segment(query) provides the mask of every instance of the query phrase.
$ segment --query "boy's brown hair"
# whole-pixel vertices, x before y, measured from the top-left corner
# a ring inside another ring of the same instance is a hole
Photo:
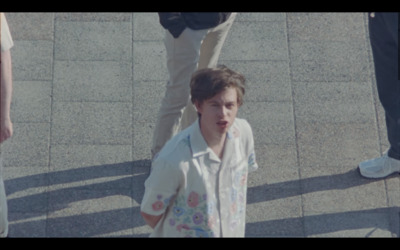
[[[196,71],[192,76],[190,84],[191,92],[191,99],[192,103],[198,102],[200,104],[206,100],[211,98],[224,90],[230,87],[234,87],[236,89],[237,93],[238,104],[239,106],[243,104],[243,97],[245,93],[245,77],[241,74],[230,69],[223,65],[220,65],[214,68],[207,68]]]

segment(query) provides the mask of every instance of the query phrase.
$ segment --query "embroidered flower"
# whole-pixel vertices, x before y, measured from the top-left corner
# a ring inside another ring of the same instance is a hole
[[[231,208],[230,209],[232,214],[235,214],[237,211],[237,206],[236,202],[231,204]]]
[[[195,228],[194,230],[195,230],[196,237],[210,237],[209,233],[203,229],[199,228]]]
[[[188,206],[192,208],[196,207],[199,203],[199,195],[195,192],[191,192],[188,197],[187,202]]]
[[[177,206],[173,207],[173,211],[174,215],[179,217],[180,216],[185,213],[185,209],[180,207],[175,207]]]
[[[246,173],[242,175],[241,178],[240,182],[241,186],[245,186],[247,182],[247,174]]]
[[[202,213],[198,212],[194,214],[192,218],[193,222],[197,225],[202,223],[204,218]]]
[[[176,222],[175,219],[171,218],[169,221],[169,225],[172,226],[174,226]]]
[[[235,202],[237,197],[237,190],[233,188],[231,190],[231,202]]]
[[[210,227],[211,228],[215,225],[216,221],[214,216],[209,216],[207,224],[209,228]]]
[[[211,215],[212,213],[213,215],[214,209],[214,202],[210,201],[207,205],[207,214]]]
[[[180,233],[182,229],[189,230],[190,228],[188,225],[184,224],[179,224],[176,228]]]
[[[162,201],[157,201],[153,203],[152,206],[153,210],[155,211],[159,211],[163,208],[164,204]]]

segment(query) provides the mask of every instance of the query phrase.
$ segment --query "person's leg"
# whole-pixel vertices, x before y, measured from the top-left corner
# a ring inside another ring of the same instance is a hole
[[[157,119],[153,137],[152,154],[152,158],[161,150],[165,143],[175,135],[180,129],[180,123],[183,111],[183,110],[189,101],[190,91],[190,79],[193,73],[197,68],[200,55],[200,49],[202,41],[207,34],[207,30],[203,30],[197,31],[186,28],[178,38],[174,38],[167,30],[165,38],[165,43],[167,54],[167,66],[169,74],[169,80],[166,87],[166,92],[161,104]]]
[[[222,48],[225,42],[227,36],[236,17],[237,13],[232,13],[228,19],[228,20],[221,24],[216,27],[209,30],[201,45],[200,56],[199,58],[198,69],[209,68],[217,66],[217,65]],[[191,125],[198,117],[197,112],[195,108],[191,102],[189,102],[184,111],[182,118],[181,125],[182,129],[183,129]]]
[[[375,13],[375,17],[370,20],[370,28],[371,44],[374,61],[377,86],[380,101],[385,111],[388,139],[390,144],[390,148],[388,152],[389,157],[390,157],[400,160],[400,83],[398,71],[398,34],[398,13]]]
[[[0,238],[6,237],[8,233],[8,219],[7,200],[4,185],[3,178],[2,167],[2,163],[1,154],[0,157]]]
[[[400,83],[398,73],[398,13],[376,13],[373,17],[369,16],[369,28],[371,45],[373,56],[378,93],[380,101],[385,111],[388,138],[390,145],[388,152],[384,156],[363,162],[359,166],[360,172],[363,176],[373,178],[381,178],[400,171]]]

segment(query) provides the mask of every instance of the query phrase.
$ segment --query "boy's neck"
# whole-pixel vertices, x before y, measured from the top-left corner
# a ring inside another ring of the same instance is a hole
[[[209,131],[205,131],[205,128],[201,126],[201,122],[199,123],[200,127],[200,130],[209,148],[211,148],[216,155],[221,159],[222,159],[223,155],[226,137],[226,133],[221,134],[217,133],[213,133]]]

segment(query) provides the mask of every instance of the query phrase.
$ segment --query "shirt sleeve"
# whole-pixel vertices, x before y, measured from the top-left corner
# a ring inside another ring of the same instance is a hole
[[[252,130],[250,125],[247,121],[243,120],[243,125],[245,133],[245,141],[246,139],[245,145],[248,163],[248,171],[251,172],[252,172],[258,169],[258,165],[256,159],[255,149],[254,144],[254,139]]]
[[[147,180],[145,182],[145,192],[142,200],[141,207],[141,211],[148,214],[156,216],[163,214],[169,205],[171,201],[171,199],[175,197],[178,191],[182,174],[178,169],[178,167],[171,167],[168,163],[161,159],[158,159],[153,162],[151,173]]]
[[[0,13],[1,18],[0,23],[1,21],[1,42],[0,40],[1,46],[1,51],[6,51],[13,47],[13,42],[9,29],[8,24],[5,17],[4,13]]]

